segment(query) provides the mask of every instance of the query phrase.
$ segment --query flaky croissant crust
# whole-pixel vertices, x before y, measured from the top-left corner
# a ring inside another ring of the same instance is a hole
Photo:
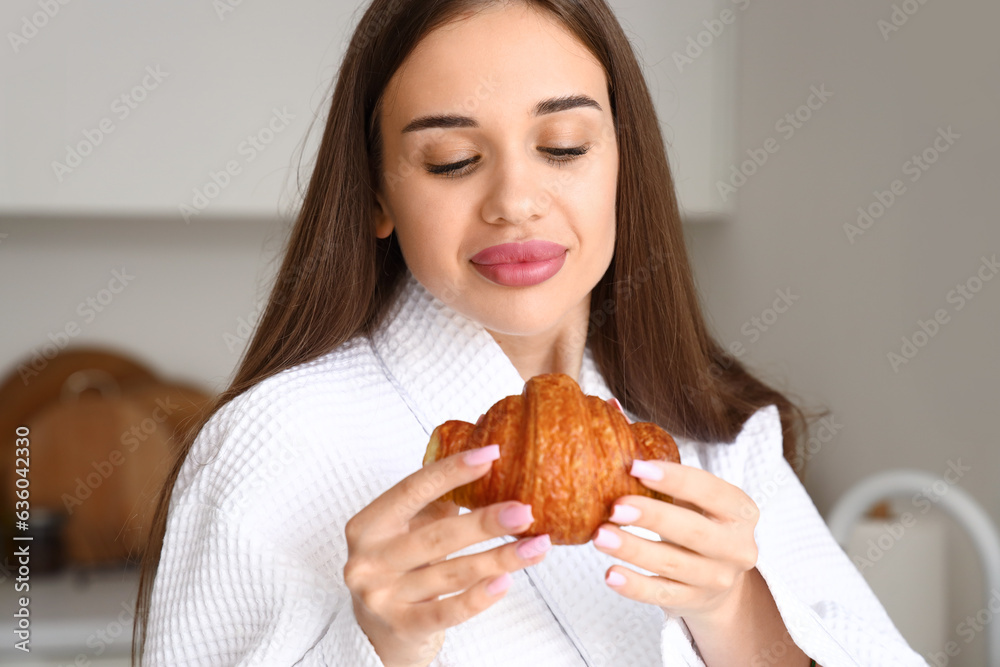
[[[608,520],[614,500],[623,495],[642,495],[672,503],[672,498],[649,489],[629,474],[633,459],[656,459],[681,462],[675,441],[665,430],[650,421],[630,424],[618,409],[597,397],[584,394],[574,379],[562,373],[536,375],[527,381],[521,395],[508,396],[495,403],[475,425],[460,420],[449,420],[434,428],[424,456],[424,465],[454,454],[492,444],[500,445],[500,457],[483,477],[441,496],[469,509],[509,500],[531,504],[535,521],[521,536],[549,534],[553,544],[581,544],[587,542],[600,524]]]

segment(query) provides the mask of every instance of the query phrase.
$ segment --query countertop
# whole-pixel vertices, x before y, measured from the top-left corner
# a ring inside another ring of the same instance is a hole
[[[10,573],[0,584],[3,590],[3,608],[0,617],[0,664],[12,667],[32,665],[90,665],[94,667],[126,667],[129,663],[136,594],[138,589],[138,568],[133,566],[101,569],[67,570],[52,574],[30,574],[28,592],[14,590],[16,574]],[[29,654],[13,647],[19,640],[14,634],[16,619],[13,614],[19,609],[18,599],[25,596],[29,598],[30,630]]]

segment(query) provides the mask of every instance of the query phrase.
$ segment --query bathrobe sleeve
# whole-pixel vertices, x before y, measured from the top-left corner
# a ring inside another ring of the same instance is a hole
[[[224,418],[213,419],[199,434],[172,498],[160,562],[153,588],[144,667],[321,666],[382,667],[382,663],[354,616],[350,594],[341,576],[347,552],[343,524],[375,490],[354,488],[348,463],[321,478],[317,458],[330,448],[331,435],[309,427],[310,419],[290,411],[278,416],[269,401],[240,398],[224,410],[231,418],[226,429],[219,427]]]
[[[871,665],[909,667],[926,667],[926,662],[910,648],[863,577],[833,537],[811,499],[782,453],[782,435],[778,408],[772,405],[761,409],[748,420],[736,444],[744,450],[743,490],[754,499],[760,509],[760,517],[755,532],[758,549],[757,567],[767,584],[792,640],[806,654],[825,667],[866,667]],[[774,664],[763,655],[750,666]]]
[[[347,590],[323,576],[280,542],[271,542],[256,528],[219,512],[218,508],[197,504],[176,506],[169,519],[171,542],[164,555],[156,585],[161,588],[158,600],[162,607],[153,611],[144,666],[274,666],[281,665],[382,667],[382,663],[356,621]]]

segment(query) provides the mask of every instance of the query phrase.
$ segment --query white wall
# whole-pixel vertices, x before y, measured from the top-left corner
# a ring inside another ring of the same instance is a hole
[[[284,238],[284,227],[275,222],[236,220],[193,224],[155,219],[7,219],[0,220],[0,299],[4,312],[4,324],[0,331],[0,373],[17,372],[22,362],[36,358],[40,364],[66,344],[107,346],[134,356],[168,378],[199,384],[210,392],[223,390],[245,345],[248,328],[257,315],[276,267],[276,254]]]
[[[1000,522],[1000,438],[996,424],[1000,371],[1000,278],[994,279],[960,309],[948,300],[949,291],[976,275],[982,256],[1000,255],[996,199],[1000,145],[1000,52],[994,40],[1000,5],[977,0],[929,1],[886,41],[875,23],[892,15],[893,2],[799,0],[755,3],[740,15],[738,140],[741,153],[777,134],[774,123],[804,102],[811,86],[824,85],[835,95],[740,188],[736,224],[688,227],[700,288],[721,339],[745,343],[748,361],[814,404],[829,407],[843,429],[810,460],[807,488],[824,514],[847,487],[873,471],[912,466],[942,476],[953,460],[971,466],[959,482]],[[984,665],[982,631],[968,645],[955,626],[984,607],[976,564],[961,536],[956,536],[948,634],[962,649],[951,665]],[[856,221],[858,206],[868,206],[896,178],[907,188],[881,218],[851,244],[842,226]],[[894,371],[886,357],[940,308],[950,319],[913,359]],[[911,156],[932,145],[939,128],[950,128],[961,137],[914,183],[902,169]],[[753,343],[740,329],[770,306],[778,288],[790,288],[799,300]],[[925,516],[905,498],[898,510]],[[892,548],[907,549],[905,536]]]

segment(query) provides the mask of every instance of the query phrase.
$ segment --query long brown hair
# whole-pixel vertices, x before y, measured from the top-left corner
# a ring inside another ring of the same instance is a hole
[[[519,0],[553,15],[592,52],[606,70],[619,150],[616,247],[610,267],[592,292],[588,338],[597,364],[612,392],[635,414],[680,436],[706,442],[732,442],[747,418],[760,407],[776,403],[781,414],[785,458],[798,470],[797,445],[806,425],[802,412],[785,396],[753,376],[712,338],[702,315],[684,243],[680,214],[655,109],[635,54],[618,21],[604,0]],[[397,293],[406,267],[395,234],[378,240],[374,229],[375,192],[385,184],[378,120],[382,94],[390,78],[423,36],[458,16],[504,0],[373,0],[360,20],[343,59],[313,172],[265,309],[231,383],[200,422],[189,431],[160,493],[142,563],[132,647],[133,664],[139,664],[143,653],[153,583],[160,558],[172,489],[197,433],[212,414],[251,387],[285,369],[315,359],[357,336],[368,336],[378,328]]]

